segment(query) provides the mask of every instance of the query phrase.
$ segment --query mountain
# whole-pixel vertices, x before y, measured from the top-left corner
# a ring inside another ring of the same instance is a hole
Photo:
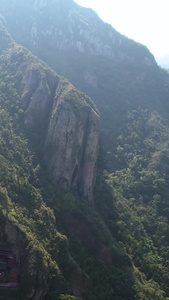
[[[24,48],[16,44],[2,24],[0,28],[1,33],[0,64],[1,72],[0,79],[1,93],[0,97],[1,113],[1,145],[0,152],[1,168],[0,203],[1,207],[0,224],[0,259],[2,271],[0,278],[0,287],[14,284],[15,289],[19,285],[19,290],[1,290],[2,299],[18,299],[20,291],[21,299],[59,299],[76,298],[64,294],[75,294],[80,300],[89,295],[93,285],[92,273],[94,269],[104,274],[113,273],[119,267],[113,267],[113,271],[108,269],[112,259],[112,237],[104,222],[95,209],[92,196],[95,173],[95,167],[98,151],[99,125],[99,114],[90,98],[77,90],[68,82],[54,72],[45,64]],[[68,240],[65,234],[75,243],[74,250],[78,253],[83,252],[83,267],[77,262],[78,258],[69,255]],[[116,242],[113,251],[117,257],[122,257],[126,265],[131,265],[129,258]],[[12,270],[8,258],[9,254],[15,258],[16,277],[20,277],[13,283],[10,278]],[[94,290],[97,290],[98,283],[94,283]],[[126,277],[125,273],[118,269],[122,276]],[[106,282],[104,282],[101,290],[106,288]],[[69,233],[68,228],[71,228],[71,237]],[[7,265],[2,267],[2,262]]]
[[[168,116],[169,104],[169,74],[158,66],[154,58],[147,48],[128,39],[100,20],[96,13],[89,9],[82,8],[71,0],[31,0],[24,2],[20,0],[1,0],[0,14],[2,22],[0,36],[0,85],[1,125],[0,146],[1,172],[0,199],[1,203],[0,220],[0,259],[8,261],[4,249],[14,255],[19,267],[20,276],[18,294],[21,293],[21,299],[53,300],[68,299],[101,300],[105,299],[126,300],[168,299],[169,295],[169,267],[168,260],[169,204],[168,200],[169,172],[169,120]],[[14,299],[16,291],[12,290]]]
[[[71,84],[54,72],[45,64],[24,48],[16,44],[1,23],[0,32],[1,41],[0,56],[0,65],[1,71],[0,80],[1,92],[0,96],[1,118],[0,134],[1,138],[0,149],[0,206],[0,260],[1,266],[0,283],[1,299],[63,299],[77,300],[76,296],[68,296],[73,294],[82,299],[89,297],[92,289],[97,293],[98,284],[92,282],[95,275],[91,273],[98,270],[102,275],[112,273],[116,270],[125,278],[125,273],[116,267],[109,271],[109,264],[112,258],[112,237],[104,222],[94,208],[90,198],[93,187],[88,185],[89,181],[92,185],[95,174],[95,164],[98,150],[99,124],[99,115],[91,99],[75,89]],[[131,269],[131,263],[129,258],[116,242],[113,247],[113,254],[122,259]],[[66,234],[74,245],[73,249],[83,257],[83,266],[76,262],[76,257],[71,256]],[[72,187],[74,194],[70,189],[66,175],[73,172]],[[80,172],[71,169],[74,161],[79,164]],[[79,190],[80,175],[85,186],[83,191]],[[15,281],[11,280],[13,263],[15,268]],[[106,288],[106,281],[100,289],[103,293]],[[8,258],[11,254],[13,258],[12,266]],[[71,237],[69,232],[67,228],[71,228]],[[54,168],[54,174],[50,169]]]
[[[109,25],[101,21],[96,13],[89,9],[81,7],[71,0],[45,1],[30,1],[23,5],[21,0],[17,2],[13,0],[10,4],[6,1],[2,1],[1,6],[1,11],[5,19],[6,25],[17,43],[22,44],[48,64],[60,74],[64,76],[79,89],[89,95],[96,104],[101,114],[102,125],[101,132],[102,147],[104,158],[108,161],[106,169],[112,171],[117,168],[117,160],[114,160],[114,156],[117,146],[116,140],[125,126],[128,112],[140,106],[152,110],[155,102],[159,111],[163,101],[167,106],[168,90],[168,77],[163,71],[159,69],[152,54],[145,47],[130,40],[116,31]],[[111,158],[111,164],[108,162]]]
[[[59,270],[57,263],[62,259],[62,251],[64,259],[61,269],[65,264],[72,269],[70,276],[78,276],[79,281],[84,281],[78,289],[78,282],[70,284],[76,289],[76,294],[81,293],[80,290],[91,284],[87,276],[76,264],[68,253],[66,237],[58,233],[54,214],[45,204],[41,193],[37,186],[39,167],[33,163],[34,147],[40,155],[48,175],[57,187],[64,187],[67,191],[72,187],[88,200],[92,202],[92,186],[95,175],[95,163],[97,158],[99,130],[99,116],[93,104],[89,98],[75,89],[72,85],[52,71],[49,67],[40,61],[21,46],[16,45],[1,23],[0,32],[0,63],[1,73],[0,77],[1,93],[1,146],[0,150],[1,170],[1,178],[0,195],[1,203],[0,230],[1,234],[0,243],[0,251],[1,273],[0,282],[9,281],[10,265],[6,268],[2,266],[2,261],[12,252],[15,257],[20,276],[20,289],[22,299],[40,299],[44,297],[53,281],[64,290],[64,271]],[[27,137],[31,141],[32,147],[27,143]],[[62,135],[62,141],[59,140]]]

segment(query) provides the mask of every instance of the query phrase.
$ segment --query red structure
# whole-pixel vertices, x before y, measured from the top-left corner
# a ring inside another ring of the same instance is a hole
[[[15,288],[19,285],[18,284],[19,267],[17,263],[15,254],[12,251],[12,247],[8,244],[4,245],[0,244],[0,288],[2,287],[6,287],[10,286],[11,288]]]
[[[16,260],[14,255],[12,253],[8,254],[7,258],[8,256],[8,265],[14,265],[15,264],[15,260]]]

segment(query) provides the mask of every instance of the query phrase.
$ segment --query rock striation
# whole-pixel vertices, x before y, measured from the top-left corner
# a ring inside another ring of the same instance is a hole
[[[40,75],[37,69],[33,68],[26,69],[21,83],[23,106],[25,110],[25,125],[28,129],[33,128],[41,128],[45,127],[46,134],[44,140],[43,155],[46,166],[53,181],[57,186],[67,190],[74,189],[78,191],[81,195],[85,197],[92,203],[93,199],[93,187],[95,179],[95,171],[98,151],[99,131],[99,114],[88,97],[78,91],[69,83],[53,74],[53,88],[51,82],[50,73]]]
[[[81,107],[77,101],[81,94],[75,90],[71,85],[67,84],[65,85],[64,90],[61,94],[56,91],[52,112],[47,132],[44,150],[44,155],[47,166],[51,173],[55,183],[59,186],[69,190],[72,187],[78,190],[80,194],[88,198],[91,203],[93,196],[92,192],[94,180],[95,168],[98,149],[98,143],[99,121],[98,115],[96,111],[90,108],[90,106],[85,102],[85,95]],[[59,91],[60,87],[58,87]]]

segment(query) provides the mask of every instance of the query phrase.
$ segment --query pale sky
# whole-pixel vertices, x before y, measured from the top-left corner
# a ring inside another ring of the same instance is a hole
[[[169,55],[169,0],[73,0],[82,6],[89,7],[96,11],[100,18],[104,21],[110,24],[118,31],[124,35],[144,45],[146,45],[156,58],[157,58]]]

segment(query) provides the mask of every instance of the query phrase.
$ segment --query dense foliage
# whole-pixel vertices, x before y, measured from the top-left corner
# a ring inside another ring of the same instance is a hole
[[[169,121],[168,116],[169,78],[166,72],[158,68],[149,52],[143,47],[121,37],[127,57],[118,56],[119,44],[115,44],[115,53],[118,58],[112,61],[104,56],[87,54],[77,52],[52,51],[50,56],[48,48],[42,47],[39,55],[64,74],[72,80],[74,84],[91,95],[101,112],[102,124],[94,207],[89,206],[86,199],[82,199],[74,192],[64,192],[56,188],[50,181],[42,160],[41,149],[43,144],[44,126],[39,131],[27,130],[24,125],[25,108],[21,105],[20,84],[22,77],[22,64],[26,63],[37,72],[42,72],[42,64],[24,48],[15,45],[8,34],[3,38],[5,30],[1,26],[0,45],[0,200],[0,242],[5,242],[8,238],[5,234],[4,228],[7,221],[18,231],[24,241],[25,257],[35,256],[33,270],[49,275],[35,287],[40,290],[45,285],[48,291],[44,296],[45,300],[74,300],[83,296],[83,300],[169,300],[169,197]],[[73,102],[75,109],[81,118],[79,107],[85,104],[86,112],[89,107],[96,108],[87,96],[83,95],[83,102],[79,102],[79,92],[73,90],[65,95],[65,100]],[[65,8],[63,4],[58,11],[57,26],[61,26],[65,36],[69,39],[69,30],[66,19],[73,2],[65,1]],[[34,283],[30,274],[21,269],[20,283],[21,293],[29,293]],[[88,26],[89,12],[84,14],[76,5],[81,17],[80,26],[83,30]],[[92,28],[102,28],[100,21],[96,16],[89,22]],[[18,299],[19,292],[1,294],[1,299],[9,298]],[[31,1],[22,7],[27,25],[30,21],[27,10]],[[41,26],[44,30],[47,14],[42,14]],[[100,31],[101,37],[105,36],[105,31],[111,27],[105,25]],[[75,9],[74,11],[75,29],[79,18]],[[25,44],[31,48],[30,39],[25,35]],[[15,38],[20,38],[19,30],[14,27]],[[14,7],[15,19],[21,12]],[[51,1],[47,13],[53,14]],[[63,9],[65,18],[59,18]],[[90,75],[88,84],[85,74]],[[118,42],[118,33],[113,31]],[[44,38],[42,44],[48,44]],[[130,60],[130,55],[134,57],[134,61]],[[79,34],[75,31],[74,39]],[[23,95],[29,99],[29,94]],[[6,1],[1,2],[6,5]]]
[[[29,54],[24,49],[18,48],[18,53],[17,58],[10,60],[16,54],[15,49],[10,49],[10,57],[7,49],[1,56],[1,66],[3,66],[0,79],[1,89],[0,103],[1,107],[0,130],[1,144],[0,142],[1,178],[1,229],[3,233],[1,237],[1,242],[5,242],[7,238],[4,233],[3,229],[7,220],[24,235],[27,252],[36,255],[36,261],[35,268],[43,267],[49,274],[48,282],[41,282],[38,288],[43,284],[48,284],[50,288],[46,299],[70,299],[74,296],[67,296],[59,295],[59,293],[69,293],[73,291],[70,283],[72,276],[76,278],[76,285],[83,285],[81,277],[85,278],[85,272],[90,278],[83,293],[86,299],[106,298],[109,299],[112,294],[118,299],[125,297],[129,299],[134,299],[135,290],[132,286],[134,281],[130,278],[128,279],[122,267],[122,260],[129,269],[132,269],[131,262],[128,256],[114,240],[110,232],[101,218],[94,208],[88,206],[87,200],[81,199],[76,195],[57,190],[48,180],[39,153],[39,144],[41,144],[41,134],[34,134],[24,127],[24,113],[19,92],[19,82],[21,73],[13,74],[17,63]],[[22,293],[29,293],[33,283],[30,275],[21,270],[20,283]],[[111,261],[112,253],[117,259],[118,263],[110,268],[106,261],[106,254],[110,256],[109,261]],[[71,258],[68,251],[68,245],[65,233],[69,239]],[[65,235],[60,234],[56,228],[56,223],[60,231]],[[78,99],[74,99],[76,107],[78,104]],[[102,253],[106,247],[106,253]],[[25,284],[28,280],[29,286]]]
[[[19,85],[21,72],[14,75],[14,71],[20,59],[26,58],[27,53],[23,48],[18,49],[18,58],[8,59],[14,56],[16,52],[15,46],[9,50],[4,51],[0,57],[1,74],[0,75],[0,85],[1,89],[0,98],[0,210],[0,231],[1,233],[0,242],[5,243],[8,239],[4,229],[7,220],[20,235],[22,242],[16,240],[19,251],[23,251],[22,244],[24,239],[24,250],[25,256],[23,256],[24,261],[30,256],[37,257],[32,268],[48,274],[45,282],[41,281],[37,287],[39,289],[44,286],[49,286],[51,296],[54,288],[56,296],[49,299],[76,299],[66,296],[64,297],[63,293],[71,293],[72,291],[67,282],[70,278],[64,279],[64,269],[68,268],[76,270],[78,267],[68,253],[68,242],[66,237],[57,231],[55,217],[53,211],[46,205],[40,187],[40,170],[39,161],[35,149],[39,152],[39,144],[33,143],[37,137],[37,133],[34,135],[25,129],[23,122],[24,111],[21,102],[21,98],[19,92]],[[30,273],[26,270],[24,263],[20,271],[20,286],[22,296],[30,293],[34,279]],[[19,297],[19,292],[5,290],[1,295],[1,299],[14,299]],[[40,134],[37,141],[41,140]],[[60,262],[61,266],[57,266]],[[62,268],[62,273],[59,269]],[[62,295],[59,297],[61,291]]]
[[[132,260],[136,268],[140,270],[147,277],[143,277],[142,287],[139,282],[139,287],[142,291],[137,295],[137,299],[165,299],[165,295],[169,296],[168,285],[169,280],[168,273],[168,234],[169,230],[168,217],[169,202],[168,201],[169,171],[168,166],[169,159],[168,146],[169,130],[168,123],[155,111],[142,110],[132,111],[128,116],[128,122],[125,129],[118,138],[118,144],[115,155],[118,164],[126,168],[117,170],[112,173],[104,172],[104,174],[98,176],[98,187],[96,192],[97,205],[99,210],[113,235],[120,243]]]

